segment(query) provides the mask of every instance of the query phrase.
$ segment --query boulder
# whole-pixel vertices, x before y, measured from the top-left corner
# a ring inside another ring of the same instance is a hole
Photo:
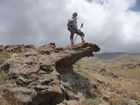
[[[0,45],[0,51],[1,53],[4,49],[4,46],[2,45]]]
[[[102,68],[98,73],[102,74],[104,76],[109,76],[115,79],[118,79],[118,76],[115,74],[106,70],[107,69]]]
[[[24,45],[6,45],[5,48],[6,51],[13,52],[21,52],[22,46]]]
[[[0,72],[6,72],[7,73],[10,67],[10,64],[6,62],[2,62],[4,63],[0,64]]]
[[[109,80],[105,77],[99,74],[100,73],[96,73],[92,75],[94,76],[93,77],[100,83],[109,84]]]

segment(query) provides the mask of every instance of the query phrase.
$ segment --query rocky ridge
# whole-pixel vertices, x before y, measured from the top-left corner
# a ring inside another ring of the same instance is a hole
[[[93,56],[93,52],[97,52],[101,49],[95,44],[90,43],[78,44],[74,45],[60,48],[56,48],[55,44],[53,43],[48,44],[50,45],[45,45],[37,48],[32,45],[20,45],[4,46],[0,46],[0,51],[6,50],[12,52],[16,52],[11,55],[9,61],[4,64],[1,67],[4,72],[8,75],[5,81],[1,86],[0,84],[1,95],[4,100],[12,105],[67,105],[78,105],[80,101],[85,100],[83,99],[94,97],[97,86],[95,83],[91,83],[88,79],[80,75],[73,71],[72,65],[77,61],[83,57],[89,56]],[[23,52],[21,53],[16,53],[18,52]]]

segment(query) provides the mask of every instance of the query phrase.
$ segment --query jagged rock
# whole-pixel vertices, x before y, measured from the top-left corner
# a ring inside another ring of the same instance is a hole
[[[4,50],[4,46],[2,45],[0,45],[0,52]]]
[[[0,64],[0,72],[4,71],[2,72],[8,72],[9,68],[10,68],[10,64],[6,62],[4,62]]]
[[[139,66],[140,68],[140,64],[136,64],[138,68]]]
[[[62,48],[56,48],[55,44],[51,42],[51,44],[44,46],[42,46],[36,49],[32,46],[29,46],[30,50],[25,52],[24,54],[15,54],[11,55],[11,60],[9,60],[9,64],[10,66],[8,70],[8,77],[3,85],[0,85],[0,87],[2,94],[3,99],[13,105],[56,105],[61,103],[65,100],[67,100],[66,105],[79,105],[75,103],[79,101],[82,99],[90,97],[90,98],[94,96],[94,90],[97,86],[93,83],[90,83],[90,81],[82,76],[74,72],[72,68],[70,68],[77,61],[83,57],[88,56],[93,56],[93,51],[97,52],[101,49],[95,44],[88,43],[82,44],[77,44],[73,46],[70,46]],[[14,49],[18,48],[17,46],[13,46]],[[12,47],[6,47],[8,48],[6,49],[10,48]],[[75,101],[70,101],[72,100],[77,100]]]
[[[82,44],[77,44],[70,47],[68,47],[64,48],[64,51],[59,54],[58,55],[56,59],[56,67],[59,68],[64,68],[70,66],[83,57],[89,56],[93,56],[93,51],[96,52],[98,52],[100,49],[96,44],[86,43]]]
[[[34,50],[37,48],[33,45],[26,45],[22,44],[20,45],[16,44],[18,45],[5,45],[7,46],[0,45],[0,51],[5,51],[3,50],[10,52],[17,52],[15,53],[20,52],[25,52],[31,50],[35,49]]]
[[[93,77],[100,83],[108,84],[109,82],[109,80],[105,77],[99,74],[100,73],[97,73],[93,74]]]
[[[113,78],[118,78],[118,76],[111,72],[109,72],[105,69],[104,68],[102,69],[97,73],[99,73],[105,76],[111,76]]]
[[[136,103],[135,101],[136,105],[140,105],[140,102],[136,101]]]
[[[21,50],[23,46],[24,45],[7,45],[5,46],[5,50],[6,50],[10,52],[21,52]]]
[[[0,100],[2,100],[2,96],[0,94]]]
[[[36,47],[34,45],[30,44],[31,45],[26,45],[22,48],[27,49],[35,49]]]
[[[96,85],[91,83],[90,82],[87,78],[85,78],[76,73],[72,70],[68,69],[62,69],[62,71],[59,70],[60,73],[62,78],[64,88],[66,89],[65,93],[67,96],[67,100],[71,100],[69,99],[80,101],[85,99],[86,98],[94,97],[95,95],[95,91],[96,87],[92,85]]]
[[[107,101],[108,102],[111,100],[114,94],[112,92],[106,91],[103,93],[103,100]],[[113,94],[113,95],[112,96],[112,94]]]
[[[78,101],[74,100],[66,101],[65,99],[64,102],[56,105],[81,105]]]
[[[51,43],[48,45],[44,45],[39,47],[38,50],[41,54],[49,54],[54,51],[56,47],[55,43]]]
[[[20,57],[15,57],[11,63],[10,64],[10,68],[8,73],[9,75],[14,74],[12,75],[17,74],[15,75],[19,74],[17,75],[22,74],[27,74],[35,72],[39,71],[38,70],[38,66],[37,63],[38,65],[38,60],[37,56],[28,56],[30,57],[22,56],[18,56]]]
[[[134,68],[139,68],[140,66],[139,62],[138,64],[123,64],[121,65],[121,69],[128,70],[128,69],[131,70],[136,69]]]

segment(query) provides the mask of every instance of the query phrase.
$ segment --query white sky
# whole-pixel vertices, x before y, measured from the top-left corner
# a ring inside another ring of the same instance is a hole
[[[83,0],[19,0],[0,0],[0,44],[30,44],[41,45],[46,44],[50,42],[55,42],[59,46],[65,46],[70,44],[69,38],[70,34],[67,29],[67,21],[71,16],[74,11],[78,12],[78,25],[80,26],[81,23],[84,23],[84,27],[82,30],[85,34],[85,38],[87,42],[97,43],[101,48],[103,52],[135,52],[140,53],[140,11],[132,11],[132,9],[136,4],[136,0],[95,0],[91,1]],[[77,42],[80,42],[80,38],[78,36]]]

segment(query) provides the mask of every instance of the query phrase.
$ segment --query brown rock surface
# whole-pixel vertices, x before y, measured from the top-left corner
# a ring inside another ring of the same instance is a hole
[[[0,52],[4,50],[4,46],[2,45],[0,45]]]
[[[89,56],[93,56],[93,51],[97,52],[101,49],[95,44],[87,43],[81,44],[77,44],[73,46],[70,46],[62,48],[57,48],[56,49],[55,44],[51,43],[51,44],[44,46],[40,47],[36,49],[32,46],[26,47],[30,49],[31,50],[28,50],[24,53],[15,54],[11,55],[11,57],[9,61],[9,69],[7,70],[8,74],[8,79],[7,77],[5,84],[0,86],[0,88],[2,93],[1,94],[4,100],[5,100],[13,105],[55,105],[59,104],[65,100],[67,100],[66,104],[71,105],[70,102],[77,103],[74,101],[80,101],[80,99],[82,99],[95,96],[94,95],[94,90],[97,86],[93,83],[90,83],[90,81],[82,76],[76,73],[72,70],[72,65],[77,61],[83,57]],[[18,46],[14,46],[10,47],[8,45],[7,49],[11,48],[17,50]],[[73,101],[70,100],[75,100]]]
[[[22,44],[20,45],[16,44],[18,45],[14,44],[16,45],[5,45],[7,46],[0,45],[0,51],[4,51],[5,50],[9,52],[25,52],[30,50],[30,49],[34,50],[32,49],[36,49],[34,45],[26,45]]]

